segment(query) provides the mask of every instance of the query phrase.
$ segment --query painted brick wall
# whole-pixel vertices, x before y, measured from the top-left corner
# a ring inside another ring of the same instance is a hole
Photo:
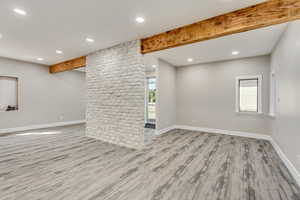
[[[87,80],[87,127],[86,136],[115,144],[132,148],[142,148],[144,144],[144,109],[145,87],[145,66],[143,62],[143,58],[140,52],[140,40],[124,43],[107,49],[101,50],[92,54],[87,57],[86,82]]]

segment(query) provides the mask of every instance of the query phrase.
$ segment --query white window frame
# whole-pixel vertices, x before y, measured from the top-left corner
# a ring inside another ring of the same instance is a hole
[[[21,110],[21,104],[22,106],[21,102],[22,104],[21,99],[21,80],[20,78],[13,75],[1,75],[0,73],[0,77],[4,77],[13,78],[17,80],[17,104],[18,108],[17,110],[7,111],[0,111],[0,113],[5,113],[20,112]]]
[[[240,76],[236,77],[236,97],[235,112],[239,113],[250,114],[263,114],[263,112],[262,107],[263,109],[262,102],[262,75],[253,75],[251,76]],[[245,111],[240,111],[240,81],[243,80],[250,80],[252,79],[257,79],[258,81],[258,110],[257,112]]]
[[[270,83],[270,101],[269,116],[274,117],[276,117],[277,106],[278,96],[278,83],[276,74],[273,70],[273,72],[271,72]]]

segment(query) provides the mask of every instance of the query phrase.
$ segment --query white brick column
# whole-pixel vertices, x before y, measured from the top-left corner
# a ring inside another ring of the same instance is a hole
[[[86,77],[87,85],[87,112],[86,110],[87,126],[86,135],[103,141],[132,148],[142,148],[144,144],[144,120],[145,76],[145,67],[140,49],[140,40],[124,43],[107,49],[101,50],[92,54],[87,57]]]

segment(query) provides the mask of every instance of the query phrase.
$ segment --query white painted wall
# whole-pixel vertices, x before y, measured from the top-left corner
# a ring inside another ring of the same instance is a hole
[[[269,118],[267,116],[269,108],[269,86],[270,56],[259,56],[261,57],[256,57],[219,62],[195,65],[187,67],[179,67],[177,70],[177,79],[176,83],[177,87],[177,125],[190,126],[205,128],[219,129],[245,132],[261,134],[270,134]],[[236,77],[241,76],[247,76],[250,75],[263,75],[263,111],[264,115],[254,115],[240,114],[235,112],[235,85]],[[164,87],[168,88],[170,84]],[[164,91],[160,97],[164,95]]]
[[[154,70],[150,71],[146,71],[146,78],[150,78],[155,77],[157,76],[156,71],[157,70]]]
[[[156,130],[159,131],[170,127],[176,125],[176,68],[173,66],[161,60],[158,61],[157,76],[157,94],[156,113],[157,115]]]
[[[300,99],[300,34],[300,21],[296,21],[291,23],[275,49],[271,57],[271,69],[275,72],[278,83],[278,87],[276,91],[278,91],[275,111],[276,117],[271,121],[273,138],[278,144],[282,150],[300,173],[300,128],[300,105],[299,107]]]
[[[55,74],[49,74],[49,68],[45,66],[41,65],[12,60],[4,58],[0,58],[0,76],[10,76],[19,78],[19,111],[4,112],[0,112],[0,129],[14,128],[38,125],[51,123],[81,120],[85,120],[85,73],[75,71],[71,71]]]

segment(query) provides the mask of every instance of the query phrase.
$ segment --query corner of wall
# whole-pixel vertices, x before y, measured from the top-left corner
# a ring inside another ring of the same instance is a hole
[[[177,106],[176,105],[176,67],[161,59],[158,60],[157,81],[157,92],[158,96],[157,103],[157,130],[160,131],[176,125],[177,112],[176,111]]]

